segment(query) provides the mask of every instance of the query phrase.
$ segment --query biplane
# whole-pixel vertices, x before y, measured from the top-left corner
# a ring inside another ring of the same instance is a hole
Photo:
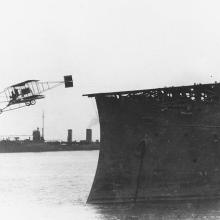
[[[1,92],[0,93],[1,97],[3,95],[5,100],[1,100],[0,103],[6,103],[6,105],[1,108],[0,109],[0,114],[6,111],[14,110],[20,108],[27,107],[25,106],[35,105],[37,100],[45,98],[45,96],[43,93],[54,88],[64,84],[66,88],[73,87],[73,84],[72,75],[66,75],[68,76],[64,76],[64,81],[48,82],[41,82],[38,80],[28,80],[8,87]]]

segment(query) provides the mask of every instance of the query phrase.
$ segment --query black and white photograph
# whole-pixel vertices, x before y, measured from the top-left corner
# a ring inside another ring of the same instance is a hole
[[[166,0],[109,0],[9,0],[0,2],[0,190],[0,219],[5,220],[202,220],[220,220],[220,2],[216,0]]]

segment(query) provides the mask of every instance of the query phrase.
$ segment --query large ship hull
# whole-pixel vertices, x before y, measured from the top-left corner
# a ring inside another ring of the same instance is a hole
[[[219,84],[207,84],[182,87],[174,87],[161,89],[134,91],[100,94],[92,94],[87,96],[96,98],[100,121],[101,137],[101,144],[98,165],[93,185],[88,199],[88,203],[140,202],[139,201],[194,199],[215,198],[220,197],[220,104],[219,100],[220,88]]]

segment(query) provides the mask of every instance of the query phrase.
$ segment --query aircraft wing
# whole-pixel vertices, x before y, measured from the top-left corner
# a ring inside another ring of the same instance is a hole
[[[28,83],[34,82],[38,82],[40,80],[27,80],[26,81],[10,86],[13,87],[19,87],[24,86]]]

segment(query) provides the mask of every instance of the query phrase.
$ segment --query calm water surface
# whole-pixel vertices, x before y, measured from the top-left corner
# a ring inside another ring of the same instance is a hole
[[[182,219],[186,220],[193,219],[220,219],[220,201],[190,202],[184,202],[152,204],[142,204],[108,205],[102,206],[86,205],[86,200],[88,196],[93,180],[97,164],[98,156],[98,151],[89,151],[79,152],[75,151],[73,152],[20,153],[8,154],[0,154],[0,219],[45,220],[55,220],[59,219],[70,220],[82,220],[86,219],[90,220],[126,219],[124,220],[149,219],[149,220],[156,219],[166,220],[175,219]]]

